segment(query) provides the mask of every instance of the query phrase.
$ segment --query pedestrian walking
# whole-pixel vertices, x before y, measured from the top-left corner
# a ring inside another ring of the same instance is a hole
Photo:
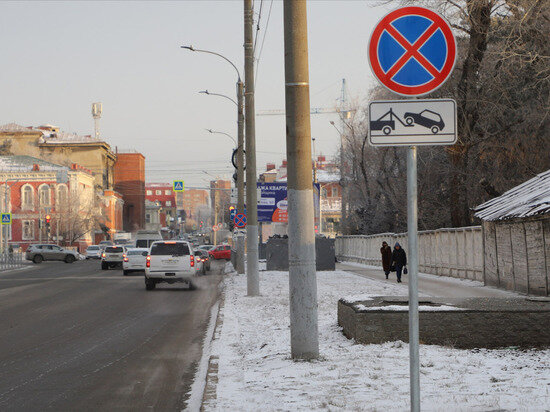
[[[398,283],[401,283],[401,277],[403,268],[406,268],[407,263],[406,252],[402,249],[400,243],[396,242],[392,253],[391,262],[391,266],[395,268]]]
[[[382,265],[387,280],[388,278],[391,267],[392,250],[388,243],[384,241],[380,250],[382,257]]]

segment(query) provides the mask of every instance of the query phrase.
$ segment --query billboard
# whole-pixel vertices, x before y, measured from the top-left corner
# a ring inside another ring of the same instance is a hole
[[[272,182],[274,183],[257,183],[257,186],[260,191],[260,196],[258,196],[257,211],[258,209],[258,222],[288,223],[287,183]],[[319,205],[319,184],[314,184],[314,206],[317,212]],[[314,214],[317,218],[317,213]]]

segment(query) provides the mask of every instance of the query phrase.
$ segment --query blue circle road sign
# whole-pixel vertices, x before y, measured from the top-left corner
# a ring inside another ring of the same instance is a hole
[[[369,42],[369,60],[373,73],[383,85],[395,93],[407,96],[417,96],[424,95],[433,91],[442,85],[449,77],[454,67],[456,59],[456,40],[448,23],[437,12],[421,7],[412,6],[400,8],[389,13],[376,25]]]
[[[243,228],[245,227],[247,223],[246,224],[247,218],[246,220],[246,215],[240,213],[236,215],[234,219],[234,223],[237,228]]]

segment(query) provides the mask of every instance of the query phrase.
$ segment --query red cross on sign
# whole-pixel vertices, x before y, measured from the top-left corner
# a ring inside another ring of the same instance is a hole
[[[246,225],[246,215],[240,213],[236,215],[234,219],[234,223],[237,228],[244,228]]]
[[[397,9],[387,14],[376,26],[369,41],[369,60],[373,73],[383,85],[395,93],[407,96],[417,96],[429,93],[441,86],[448,78],[453,70],[456,59],[456,41],[449,25],[437,12],[421,7],[411,6]]]

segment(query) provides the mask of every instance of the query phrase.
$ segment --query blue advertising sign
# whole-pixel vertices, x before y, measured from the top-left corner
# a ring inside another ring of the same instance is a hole
[[[288,216],[287,187],[287,183],[277,183],[257,183],[257,187],[261,190],[261,195],[258,199],[257,207],[258,215],[258,222],[263,222],[288,223]],[[314,193],[319,193],[319,184],[314,184]],[[314,205],[317,211],[319,205],[318,200]]]

